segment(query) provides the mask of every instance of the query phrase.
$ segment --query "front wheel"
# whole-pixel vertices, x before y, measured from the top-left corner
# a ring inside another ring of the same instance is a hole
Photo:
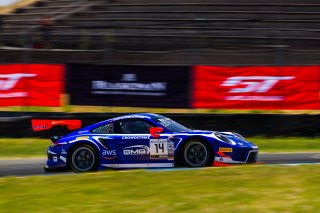
[[[209,166],[213,159],[213,152],[209,145],[205,141],[199,140],[191,140],[184,145],[181,158],[185,166],[192,167],[200,167]]]
[[[91,146],[84,144],[74,148],[71,153],[69,159],[69,165],[72,170],[76,172],[82,172],[95,171],[97,168],[99,160],[98,157],[97,153]]]

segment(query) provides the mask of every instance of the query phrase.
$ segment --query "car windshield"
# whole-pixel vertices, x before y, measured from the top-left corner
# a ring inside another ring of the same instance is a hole
[[[174,121],[169,118],[159,115],[155,115],[157,116],[152,117],[152,119],[166,128],[170,131],[173,132],[185,132],[190,130],[190,129],[179,123]]]

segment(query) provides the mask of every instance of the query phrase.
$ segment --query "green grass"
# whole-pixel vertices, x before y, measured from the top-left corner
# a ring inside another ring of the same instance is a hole
[[[47,147],[53,143],[49,140],[51,139],[28,138],[1,138],[0,141],[0,158],[31,157],[45,157],[46,155]]]
[[[253,138],[248,138],[248,140],[258,145],[261,152],[314,152],[319,152],[320,150],[320,138],[314,138],[292,137],[285,138],[285,137],[278,138],[256,137],[251,137]]]
[[[125,212],[211,212],[223,212],[238,213],[257,212],[261,213],[278,212],[318,212],[320,208],[320,165],[313,165],[288,167],[282,166],[241,166],[195,170],[160,172],[135,171],[123,172],[108,171],[99,173],[76,175],[43,176],[19,178],[15,177],[0,178],[0,212],[6,213],[31,212]]]
[[[276,138],[256,137],[248,138],[248,140],[259,146],[261,152],[300,152],[304,151],[313,152],[320,152],[320,138],[297,138],[299,137],[291,138]],[[17,139],[11,138],[0,138],[0,145],[1,146],[0,153],[0,158],[38,157],[45,157],[47,148],[51,143],[50,139],[28,138],[21,138]]]

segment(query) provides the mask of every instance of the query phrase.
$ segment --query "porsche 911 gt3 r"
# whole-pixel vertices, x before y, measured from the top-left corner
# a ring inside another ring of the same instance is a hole
[[[179,165],[190,167],[219,166],[223,165],[236,164],[255,163],[258,155],[258,147],[252,143],[244,139],[241,135],[231,132],[225,132],[194,130],[188,128],[162,115],[146,113],[140,113],[123,116],[110,119],[82,128],[80,120],[32,120],[32,127],[34,131],[44,131],[49,132],[53,143],[48,149],[47,169],[60,168],[70,168],[76,172],[82,172],[98,170],[109,168],[148,168],[171,167]],[[62,130],[70,130],[66,135]]]

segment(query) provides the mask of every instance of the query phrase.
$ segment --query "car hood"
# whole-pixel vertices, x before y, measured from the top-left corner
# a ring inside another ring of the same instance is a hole
[[[179,132],[182,134],[199,135],[211,138],[213,138],[219,141],[223,142],[223,141],[215,135],[220,134],[226,137],[232,141],[232,145],[236,145],[242,147],[250,147],[255,149],[259,148],[256,145],[251,142],[248,141],[240,135],[236,133],[232,132],[223,132],[217,131],[199,130],[192,130],[184,132]]]

